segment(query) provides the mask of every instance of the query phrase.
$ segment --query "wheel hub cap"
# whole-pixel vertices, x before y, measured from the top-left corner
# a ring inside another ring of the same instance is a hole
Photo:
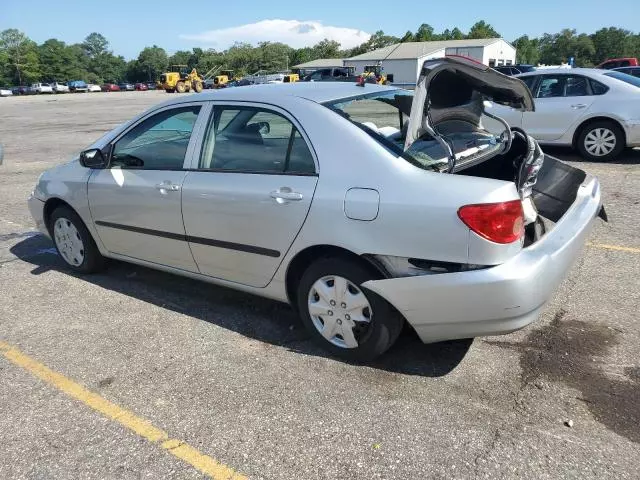
[[[74,266],[78,266],[82,264],[84,260],[85,251],[83,242],[78,231],[72,222],[65,218],[58,218],[54,225],[54,239],[56,246],[64,260],[69,264]]]
[[[373,313],[369,302],[363,292],[354,284],[343,277],[330,275],[322,278],[314,283],[309,293],[308,304],[309,312],[314,325],[324,338],[334,345],[344,348],[358,348],[358,340],[370,324]]]
[[[617,142],[615,134],[610,130],[606,128],[596,128],[588,133],[585,138],[584,143],[585,148],[591,155],[598,156],[603,156],[612,152],[615,148]]]

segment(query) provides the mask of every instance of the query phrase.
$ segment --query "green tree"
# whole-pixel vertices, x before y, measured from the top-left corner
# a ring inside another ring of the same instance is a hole
[[[290,64],[290,56],[293,50],[289,46],[279,42],[261,42],[257,47],[261,64],[261,69],[273,72],[285,70],[289,68]]]
[[[39,61],[36,43],[31,40],[22,32],[16,29],[10,29],[0,32],[0,52],[5,60],[5,77],[20,84],[27,83],[38,80],[40,75],[39,66]]]
[[[631,31],[613,27],[603,28],[595,32],[591,37],[595,49],[595,53],[593,58],[596,63],[600,63],[608,59],[623,57],[625,54],[628,40],[632,35]]]
[[[481,20],[474,24],[471,28],[467,36],[468,39],[474,39],[497,38],[502,36],[490,25],[483,20]]]
[[[188,65],[192,54],[191,52],[182,50],[177,51],[168,59],[169,65]]]
[[[434,30],[432,26],[428,24],[422,23],[416,32],[414,37],[416,42],[417,41],[421,42],[426,41],[430,41],[434,39]]]
[[[338,58],[340,55],[340,43],[336,41],[332,40],[324,39],[312,47],[312,54],[314,58]]]
[[[160,75],[168,68],[168,57],[164,49],[155,45],[151,47],[145,47],[138,56],[136,66],[136,78],[132,80],[141,81],[153,81],[159,79]]]
[[[544,34],[540,41],[540,61],[545,64],[558,64],[568,62],[570,57],[574,57],[576,66],[592,66],[595,53],[595,48],[592,40],[590,36],[586,34],[577,35],[576,29],[564,29],[560,33],[554,34]]]
[[[401,43],[410,42],[416,41],[415,40],[414,34],[411,31],[407,31],[400,40]]]
[[[105,37],[101,33],[93,32],[86,37],[83,42],[82,46],[87,56],[91,59],[96,58],[109,52],[108,47],[109,47],[109,43]]]
[[[455,27],[451,32],[451,39],[454,40],[460,40],[464,39],[464,35],[462,31],[459,28]]]
[[[539,43],[538,39],[530,39],[526,34],[516,39],[513,44],[517,52],[517,63],[531,64],[534,65],[538,64],[540,58]]]

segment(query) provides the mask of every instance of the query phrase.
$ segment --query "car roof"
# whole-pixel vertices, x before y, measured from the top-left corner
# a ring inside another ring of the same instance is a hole
[[[294,83],[270,84],[262,84],[228,88],[182,96],[167,101],[164,105],[192,102],[198,100],[211,101],[215,100],[236,101],[249,101],[270,102],[285,97],[295,97],[304,98],[318,103],[322,103],[379,91],[399,90],[397,87],[383,86],[372,84],[367,84],[363,87],[359,86],[354,82],[296,82]]]
[[[522,77],[535,75],[548,74],[581,74],[592,75],[597,76],[602,75],[609,71],[609,70],[590,68],[539,68],[534,71],[520,74],[516,75],[518,77]]]

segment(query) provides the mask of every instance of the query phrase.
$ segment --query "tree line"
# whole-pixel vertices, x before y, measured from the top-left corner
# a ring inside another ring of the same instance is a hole
[[[128,61],[122,56],[113,53],[106,38],[96,31],[88,35],[82,43],[68,44],[57,39],[49,39],[39,45],[18,29],[10,29],[0,32],[0,85],[10,85],[81,79],[91,83],[130,81],[154,81],[172,65],[187,65],[189,69],[196,67],[201,75],[215,67],[233,70],[240,76],[261,71],[273,72],[287,70],[293,65],[321,58],[347,58],[400,42],[490,38],[501,37],[500,33],[485,21],[479,21],[466,33],[457,28],[436,33],[430,24],[423,24],[414,32],[408,31],[401,37],[387,35],[381,30],[374,33],[368,41],[351,49],[342,49],[338,42],[326,39],[313,46],[296,49],[279,42],[262,42],[255,46],[245,43],[237,43],[222,52],[211,49],[194,48],[190,51],[180,50],[171,55],[158,46],[145,47],[136,58]],[[577,66],[593,66],[609,58],[622,57],[640,57],[640,34],[614,27],[607,27],[590,34],[579,33],[574,29],[566,29],[554,34],[546,33],[539,38],[519,37],[512,42],[517,49],[517,63],[541,64],[561,64],[573,57]]]

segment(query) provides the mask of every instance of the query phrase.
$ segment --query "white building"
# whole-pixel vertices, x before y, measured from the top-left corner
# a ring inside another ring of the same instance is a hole
[[[511,65],[516,63],[516,48],[501,38],[492,39],[477,39],[422,42],[409,42],[396,44],[344,60],[344,66],[354,66],[356,74],[364,73],[365,67],[377,65],[380,61],[384,72],[387,76],[393,75],[393,83],[399,85],[415,85],[423,62],[428,59],[442,57],[446,55],[459,55],[472,58],[489,66]]]

